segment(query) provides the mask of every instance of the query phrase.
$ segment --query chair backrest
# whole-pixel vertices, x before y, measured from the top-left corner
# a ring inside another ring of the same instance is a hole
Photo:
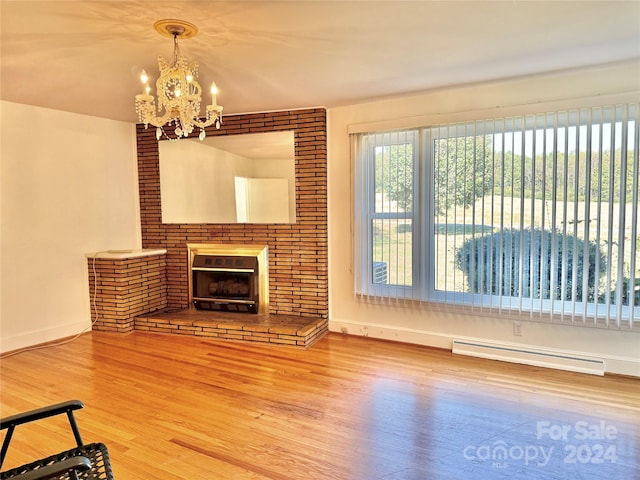
[[[79,400],[71,400],[25,412],[0,419],[0,430],[7,429],[7,433],[4,439],[0,452],[0,468],[2,467],[6,454],[16,426],[27,423],[62,414],[66,414],[68,418],[77,446],[81,447],[83,443],[75,417],[73,412],[84,407],[84,404]]]

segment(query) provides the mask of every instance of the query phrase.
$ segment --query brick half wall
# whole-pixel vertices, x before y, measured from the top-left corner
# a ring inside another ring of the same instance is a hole
[[[137,316],[164,309],[167,305],[166,301],[166,269],[165,254],[129,258],[108,258],[92,257],[88,259],[89,286],[91,305],[91,317],[94,330],[128,333],[135,329],[135,320]]]
[[[327,227],[327,153],[326,110],[322,108],[311,109],[224,116],[222,128],[210,127],[206,129],[207,136],[282,131],[293,130],[295,142],[295,160],[296,224],[162,224],[161,208],[158,141],[155,136],[155,128],[137,125],[137,144],[142,242],[143,248],[162,248],[167,250],[167,307],[172,308],[187,308],[189,296],[188,287],[188,258],[187,243],[219,243],[269,245],[269,313],[328,318],[328,250]]]

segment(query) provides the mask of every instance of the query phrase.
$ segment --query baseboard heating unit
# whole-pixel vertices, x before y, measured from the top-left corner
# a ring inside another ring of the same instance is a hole
[[[453,339],[452,353],[457,354],[530,365],[598,375],[604,375],[605,366],[603,360],[559,351],[536,349],[516,344],[500,344],[469,340]]]

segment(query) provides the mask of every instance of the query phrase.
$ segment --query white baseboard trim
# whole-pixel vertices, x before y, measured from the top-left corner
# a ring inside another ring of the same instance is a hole
[[[500,342],[480,338],[468,337],[404,328],[394,328],[389,326],[330,320],[329,325],[329,331],[334,332],[409,343],[439,348],[453,351],[454,340],[459,340],[470,343],[485,344],[489,342],[494,345],[533,352],[545,352],[549,355],[555,354],[568,357],[590,359],[603,362],[603,373],[607,373],[640,377],[640,357],[636,358],[608,355],[594,355],[593,353],[576,351],[548,349],[529,345]],[[535,365],[551,368],[561,368],[551,362],[539,361]],[[510,359],[506,358],[493,358],[497,360],[516,362],[516,359]],[[534,364],[521,361],[515,363],[521,363]],[[584,371],[583,373],[597,373]],[[580,371],[573,368],[572,371]]]
[[[91,326],[85,321],[81,322],[75,322],[46,329],[35,330],[18,335],[6,337],[3,336],[0,340],[0,353],[5,353],[46,343],[73,336],[79,334]]]
[[[369,324],[362,324],[351,322],[329,320],[329,330],[335,332],[380,339],[397,341],[451,350],[452,342],[453,337],[439,333],[403,328],[392,328],[383,325]]]

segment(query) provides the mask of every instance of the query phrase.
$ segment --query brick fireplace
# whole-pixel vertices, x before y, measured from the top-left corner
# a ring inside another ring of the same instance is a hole
[[[295,317],[328,318],[327,186],[326,110],[321,108],[225,116],[220,130],[211,127],[206,130],[207,136],[280,131],[293,131],[295,144],[295,172],[296,222],[292,224],[162,224],[161,213],[158,142],[155,137],[155,129],[137,125],[138,173],[140,197],[140,209],[143,247],[149,249],[166,249],[166,269],[167,307],[171,309],[187,309],[190,305],[191,293],[189,244],[263,245],[268,247],[268,314]]]

